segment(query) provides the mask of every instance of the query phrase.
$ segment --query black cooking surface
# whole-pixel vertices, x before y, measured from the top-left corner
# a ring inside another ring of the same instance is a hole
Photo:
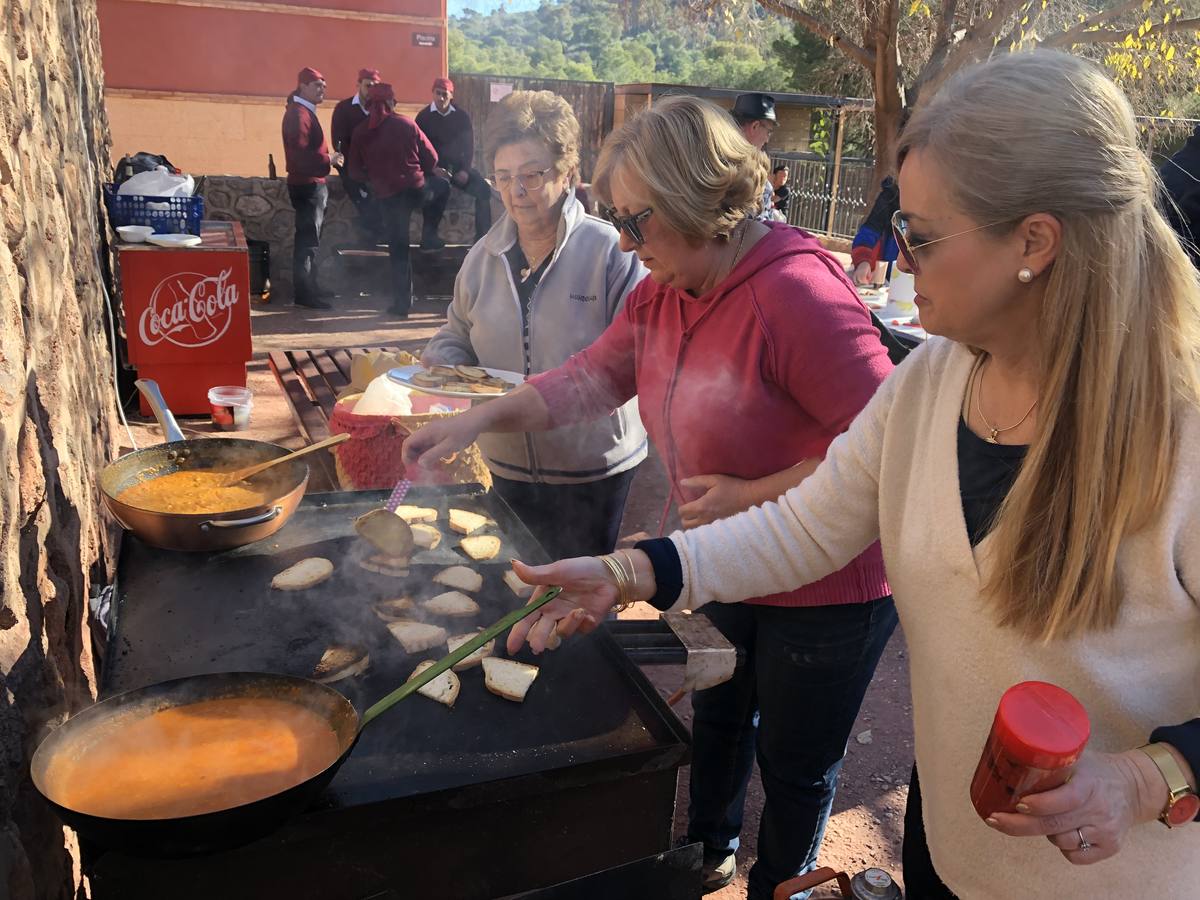
[[[309,677],[328,644],[354,641],[367,647],[371,665],[365,674],[333,684],[362,710],[408,679],[418,662],[445,654],[445,644],[423,654],[408,655],[370,608],[373,601],[408,594],[419,600],[448,589],[431,583],[431,577],[447,565],[465,564],[484,574],[484,587],[474,596],[483,609],[477,617],[450,621],[425,614],[414,616],[445,627],[451,635],[487,625],[522,603],[501,580],[511,556],[533,563],[545,561],[544,553],[503,502],[478,488],[413,488],[406,503],[439,508],[440,548],[414,556],[407,579],[375,574],[358,565],[370,551],[354,533],[353,519],[386,500],[386,492],[319,494],[306,497],[290,522],[279,533],[257,544],[216,554],[177,553],[152,548],[126,533],[118,571],[118,605],[102,682],[104,696],[181,676],[219,671],[264,671]],[[517,658],[540,666],[540,674],[521,705],[488,693],[480,666],[459,673],[462,685],[456,705],[451,709],[417,694],[402,702],[367,727],[357,748],[336,777],[321,805],[328,807],[411,795],[628,756],[636,769],[643,754],[682,744],[677,723],[646,681],[602,629],[589,636],[572,638],[557,651],[536,657],[524,650]],[[497,524],[480,532],[502,536],[502,554],[491,562],[473,562],[456,550],[459,537],[448,529],[447,509],[452,506],[489,515]],[[270,578],[290,565],[308,556],[325,556],[337,566],[333,578],[307,592],[272,591]],[[495,655],[506,655],[501,638]]]

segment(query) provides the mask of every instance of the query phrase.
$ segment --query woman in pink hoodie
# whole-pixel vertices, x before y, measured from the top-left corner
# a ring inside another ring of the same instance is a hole
[[[651,274],[631,292],[621,313],[592,346],[508,395],[418,430],[404,445],[405,462],[432,465],[486,433],[551,429],[607,414],[636,396],[643,422],[665,465],[682,524],[692,528],[776,498],[813,471],[833,439],[848,427],[892,368],[877,332],[838,262],[812,237],[785,224],[756,222],[753,216],[767,178],[766,158],[747,143],[725,112],[698,98],[678,96],[655,105],[609,136],[592,182],[620,236],[622,250],[635,251]],[[746,787],[757,754],[765,792],[756,863],[750,871],[750,899],[769,898],[775,885],[814,866],[850,729],[896,618],[877,543],[834,575],[795,591],[704,609],[721,631],[745,651],[745,663],[730,682],[695,694],[688,839],[705,845],[705,887],[713,891],[733,878]]]

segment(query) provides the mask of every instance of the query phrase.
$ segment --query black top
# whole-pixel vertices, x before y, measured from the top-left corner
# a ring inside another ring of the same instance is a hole
[[[455,106],[450,112],[444,115],[426,106],[415,117],[416,123],[425,133],[437,152],[440,166],[452,174],[462,170],[469,170],[472,164],[474,149],[474,138],[471,118],[465,111]]]
[[[539,264],[537,268],[522,280],[522,272],[529,264],[518,242],[514,242],[513,246],[504,253],[508,261],[519,302],[522,316],[522,337],[526,370],[525,375],[529,375],[530,345],[530,311],[532,296],[546,269],[553,253],[548,254]]]

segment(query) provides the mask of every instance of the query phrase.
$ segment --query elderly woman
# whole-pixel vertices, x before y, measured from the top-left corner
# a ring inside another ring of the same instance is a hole
[[[905,878],[908,896],[982,898],[1195,897],[1200,880],[1200,829],[1193,824],[1200,757],[1200,465],[1200,284],[1155,201],[1158,179],[1140,148],[1132,110],[1118,89],[1092,63],[1039,51],[1005,57],[959,74],[914,116],[900,144],[901,207],[895,222],[905,270],[914,272],[922,321],[934,337],[900,366],[811,477],[772,503],[632,552],[631,593],[662,607],[704,608],[812,582],[880,538],[911,656],[916,765],[906,821]],[[1014,812],[978,819],[968,790],[998,699],[1011,684],[1027,680],[1051,681],[1073,693],[1091,713],[1091,743],[1065,786],[1020,797]],[[519,573],[530,582],[565,584],[564,598],[510,634],[510,651],[526,639],[539,651],[551,632],[587,627],[614,601],[617,578],[597,559],[578,559]]]
[[[611,227],[587,214],[572,188],[578,179],[580,127],[566,100],[548,91],[516,91],[496,103],[487,123],[485,153],[507,214],[469,252],[457,276],[446,325],[430,340],[421,357],[424,365],[478,364],[531,375],[555,368],[596,339],[616,317],[626,297],[645,273],[635,255],[622,250]],[[509,504],[547,551],[556,556],[610,552],[615,545],[628,491],[648,448],[635,401],[616,403],[601,417],[545,433],[484,435],[479,443],[493,477],[493,489]]]
[[[754,221],[767,178],[767,158],[747,142],[723,110],[695,98],[675,96],[639,115],[613,134],[603,147],[593,186],[620,232],[621,247],[635,250],[652,275],[631,294],[621,315],[590,348],[508,396],[417,432],[405,443],[405,461],[434,462],[484,433],[554,429],[600,417],[636,396],[643,421],[662,457],[683,524],[689,528],[734,514],[798,484],[868,401],[892,367],[866,312],[838,264],[811,236],[782,224]],[[852,722],[896,619],[878,548],[865,545],[819,582],[797,590],[765,591],[743,604],[710,607],[705,611],[730,639],[745,650],[746,662],[731,682],[696,694],[688,836],[705,844],[705,885],[712,890],[732,879],[745,792],[757,750],[767,800],[759,830],[759,857],[750,874],[751,897],[769,898],[774,884],[814,864]]]

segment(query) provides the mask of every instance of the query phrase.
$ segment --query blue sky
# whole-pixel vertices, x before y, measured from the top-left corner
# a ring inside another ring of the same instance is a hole
[[[468,8],[484,14],[494,11],[500,4],[502,0],[448,0],[448,14],[452,16],[459,15]],[[534,9],[540,4],[540,0],[505,0],[505,7],[511,11],[518,11]]]

